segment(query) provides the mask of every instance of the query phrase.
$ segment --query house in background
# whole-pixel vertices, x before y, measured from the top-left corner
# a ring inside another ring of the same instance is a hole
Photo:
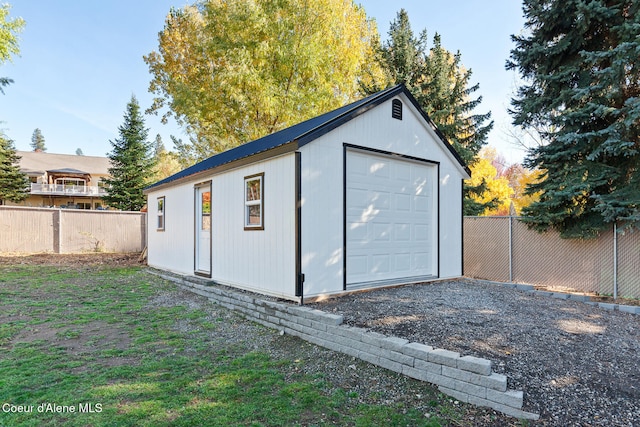
[[[17,155],[21,157],[19,164],[20,170],[28,176],[30,183],[29,196],[25,201],[14,205],[38,207],[60,207],[82,209],[102,209],[104,205],[102,198],[106,193],[101,184],[101,179],[109,176],[110,160],[106,157],[86,156],[58,154],[30,151],[17,151]]]
[[[462,276],[462,184],[471,175],[468,168],[402,84],[333,111],[211,157],[145,189],[148,199],[148,265],[184,275],[202,276],[222,284],[296,301],[367,288]]]

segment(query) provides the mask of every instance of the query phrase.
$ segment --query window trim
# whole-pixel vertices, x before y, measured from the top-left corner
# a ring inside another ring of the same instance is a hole
[[[245,231],[264,230],[264,172],[244,177],[244,198],[243,217],[244,229]],[[247,183],[255,180],[259,180],[260,186],[260,200],[247,201]],[[255,225],[249,224],[249,208],[252,206],[260,206],[260,224]]]
[[[166,196],[161,196],[157,198],[157,210],[156,208],[157,219],[156,224],[157,226],[156,231],[165,231],[166,223],[165,219],[166,205]],[[161,209],[160,204],[163,204]],[[159,224],[161,220],[162,224]]]

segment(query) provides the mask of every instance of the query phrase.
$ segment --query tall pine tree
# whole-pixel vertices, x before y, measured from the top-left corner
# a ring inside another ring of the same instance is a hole
[[[161,137],[158,133],[155,139],[153,151],[154,163],[155,163],[153,180],[157,181],[161,180],[178,172],[182,169],[178,159],[178,155],[172,151],[167,151]],[[170,136],[174,138],[176,137]]]
[[[31,144],[30,144],[34,152],[45,152],[47,149],[45,145],[45,139],[40,129],[36,128],[33,133],[32,135]]]
[[[0,133],[0,205],[4,204],[6,200],[16,203],[23,201],[28,197],[28,190],[29,182],[25,174],[21,172],[18,165],[20,158],[17,154],[12,140],[6,137],[4,134]]]
[[[527,34],[511,37],[516,44],[507,63],[507,69],[517,69],[525,81],[512,101],[514,124],[524,127],[533,127],[549,129],[544,136],[548,144],[529,150],[526,165],[544,170],[541,182],[528,186],[528,194],[540,192],[539,200],[523,210],[526,222],[533,228],[541,231],[549,229],[557,230],[565,237],[592,237],[615,221],[623,221],[627,224],[640,224],[640,53],[640,3],[636,0],[594,0],[587,2],[579,0],[525,0],[523,9],[526,20]]]
[[[127,105],[123,123],[119,128],[119,138],[110,142],[113,148],[112,152],[108,153],[111,164],[109,170],[110,178],[103,180],[108,193],[103,199],[107,205],[121,210],[138,211],[146,204],[146,198],[141,190],[153,179],[154,162],[152,152],[153,144],[147,140],[149,131],[144,126],[144,120],[137,99],[133,96]]]
[[[453,54],[442,47],[440,36],[435,34],[432,47],[428,48],[427,35],[425,29],[416,37],[412,30],[407,12],[402,8],[390,26],[388,39],[382,46],[378,57],[389,78],[388,84],[404,84],[467,164],[471,166],[476,162],[479,151],[487,142],[488,134],[493,126],[493,121],[487,122],[492,114],[473,114],[482,101],[481,97],[473,98],[475,92],[479,89],[479,85],[470,85],[471,72],[462,66],[460,53]],[[488,209],[494,209],[498,203],[497,198],[480,203],[487,188],[485,180],[475,185],[466,182],[464,186],[465,199],[464,208],[464,215],[477,215]],[[379,85],[364,88],[367,92],[373,93],[383,88]]]

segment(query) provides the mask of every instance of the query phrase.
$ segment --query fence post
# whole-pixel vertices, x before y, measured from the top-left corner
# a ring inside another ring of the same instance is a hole
[[[54,209],[52,217],[53,227],[53,252],[58,254],[61,253],[61,209]]]
[[[617,222],[614,221],[613,226],[613,299],[617,299],[618,295],[617,258]]]
[[[509,215],[509,282],[513,283],[513,246],[512,241],[513,243],[512,229],[513,219],[513,215]]]

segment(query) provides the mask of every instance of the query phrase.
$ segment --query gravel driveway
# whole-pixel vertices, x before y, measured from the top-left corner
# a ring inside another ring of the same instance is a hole
[[[557,299],[525,292],[495,284],[471,280],[455,280],[384,289],[359,293],[309,305],[322,310],[343,315],[346,323],[417,342],[491,360],[494,365],[494,371],[508,376],[509,388],[524,391],[524,410],[541,414],[541,419],[531,425],[576,426],[640,426],[640,315],[605,310],[576,301]]]

